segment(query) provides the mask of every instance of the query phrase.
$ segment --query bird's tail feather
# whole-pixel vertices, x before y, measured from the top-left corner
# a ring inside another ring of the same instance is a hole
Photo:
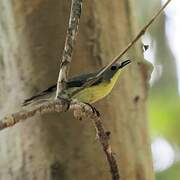
[[[25,100],[24,101],[22,104],[22,106],[26,106],[30,104],[32,104],[36,102],[40,102],[38,101],[43,100],[43,96],[45,95],[39,94],[34,96],[33,96]]]
[[[38,94],[27,99],[23,102],[22,106],[26,106],[33,103],[33,104],[36,103],[41,103],[48,100],[49,99],[53,98],[55,97],[56,85],[54,85],[50,87],[44,91]]]

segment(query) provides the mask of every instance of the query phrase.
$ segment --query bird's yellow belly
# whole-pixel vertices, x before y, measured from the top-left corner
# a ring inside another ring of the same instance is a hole
[[[86,88],[81,91],[72,97],[74,98],[81,102],[92,103],[93,103],[101,99],[107,95],[108,94],[109,94],[112,89],[111,85],[109,84],[111,83],[102,83],[101,86],[94,86]]]
[[[103,82],[99,84],[86,88],[82,90],[73,96],[73,98],[74,98],[81,102],[92,103],[93,103],[101,99],[110,93],[116,82],[120,74],[120,71],[118,71],[109,81]]]

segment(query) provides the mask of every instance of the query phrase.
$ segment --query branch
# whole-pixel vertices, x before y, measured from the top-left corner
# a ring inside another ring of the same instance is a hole
[[[100,118],[99,117],[97,118],[91,118],[91,121],[92,119],[94,125],[100,142],[106,155],[107,160],[109,164],[112,178],[112,180],[119,180],[120,178],[119,172],[118,170],[118,166],[112,151],[111,147],[109,143],[109,141],[110,137],[109,139],[110,132],[107,132],[105,131]]]
[[[69,24],[66,37],[65,45],[62,57],[62,62],[61,62],[59,74],[57,83],[56,98],[57,100],[58,95],[64,90],[66,89],[66,84],[68,73],[70,68],[70,64],[72,59],[72,55],[74,46],[77,33],[78,29],[79,22],[81,14],[82,4],[82,0],[72,0],[71,9],[70,15]]]
[[[43,114],[49,112],[60,112],[64,109],[63,108],[61,101],[54,100],[56,101],[49,101],[39,105],[33,106],[32,107],[28,106],[28,109],[25,108],[16,113],[10,114],[12,115],[7,116],[0,120],[0,130],[2,130],[6,128],[10,127],[21,121],[25,120],[31,117],[32,117],[37,114]]]
[[[40,115],[51,112],[62,112],[67,111],[67,104],[60,100],[62,99],[59,99],[55,100],[48,100],[42,103],[41,104],[24,107],[23,109],[18,112],[12,114],[1,119],[0,120],[0,130],[2,130],[12,126],[16,124],[21,121],[25,120],[34,116],[37,114],[41,114]],[[74,114],[76,118],[81,117],[87,116],[88,117],[91,115],[88,115],[93,113],[87,113],[87,108],[85,108],[85,104],[80,102],[75,101],[72,100],[69,106],[68,105],[68,110],[73,110],[75,114]]]
[[[119,180],[119,175],[117,163],[113,155],[110,144],[109,143],[109,132],[106,132],[103,126],[99,116],[93,112],[92,108],[86,104],[80,102],[72,101],[70,105],[69,110],[75,111],[74,112],[74,116],[77,118],[82,119],[82,117],[89,117],[92,121],[94,125],[96,130],[97,136],[105,154],[110,167],[112,178],[114,180]],[[37,114],[42,114],[40,115],[50,112],[62,112],[67,108],[64,103],[60,100],[59,99],[57,100],[47,101],[47,102],[37,105],[31,106],[33,107],[28,107],[28,109],[24,109],[18,112],[8,116],[0,120],[0,130],[2,130],[12,126],[19,122],[27,119]]]

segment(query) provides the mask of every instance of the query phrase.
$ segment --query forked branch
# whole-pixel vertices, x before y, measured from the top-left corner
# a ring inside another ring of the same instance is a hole
[[[109,133],[105,131],[100,118],[98,115],[93,112],[91,107],[83,103],[72,101],[69,107],[69,110],[74,111],[74,116],[82,119],[84,117],[88,118],[87,117],[91,119],[95,127],[97,135],[99,141],[102,146],[103,150],[104,151],[108,162],[110,167],[111,175],[113,180],[119,180],[119,175],[117,163],[114,156],[109,143]],[[48,101],[38,105],[34,105],[31,107],[24,108],[24,109],[18,112],[3,118],[0,122],[0,130],[10,127],[16,124],[21,121],[28,119],[38,114],[40,115],[51,112],[65,112],[63,111],[67,108],[65,105],[62,101],[58,99],[56,100]]]
[[[69,24],[67,32],[65,45],[61,64],[60,69],[59,75],[57,83],[56,100],[60,95],[66,88],[66,82],[68,75],[69,70],[71,61],[72,59],[72,55],[74,47],[76,37],[80,18],[81,14],[82,2],[82,0],[72,0],[71,10]],[[109,136],[107,139],[107,134],[106,134],[101,121],[99,117],[93,117],[95,118],[90,118],[93,120],[97,133],[100,142],[106,155],[111,171],[112,179],[115,180],[119,180],[119,175],[117,163],[114,157],[109,144]]]

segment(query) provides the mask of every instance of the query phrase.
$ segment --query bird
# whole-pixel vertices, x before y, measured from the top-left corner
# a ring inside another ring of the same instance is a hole
[[[71,78],[67,80],[66,84],[66,88],[64,92],[69,96],[73,95],[72,96],[71,98],[84,103],[91,104],[96,102],[108,95],[110,93],[118,79],[121,73],[123,68],[131,62],[130,60],[125,60],[125,61],[118,63],[116,63],[112,65],[104,71],[94,83],[89,86],[82,88],[88,80],[97,76],[104,68],[94,73],[82,74]],[[49,99],[55,98],[56,94],[56,90],[57,84],[54,84],[45,90],[29,98],[24,101],[23,106],[25,106],[38,102],[42,102]],[[78,93],[73,93],[76,92]]]

